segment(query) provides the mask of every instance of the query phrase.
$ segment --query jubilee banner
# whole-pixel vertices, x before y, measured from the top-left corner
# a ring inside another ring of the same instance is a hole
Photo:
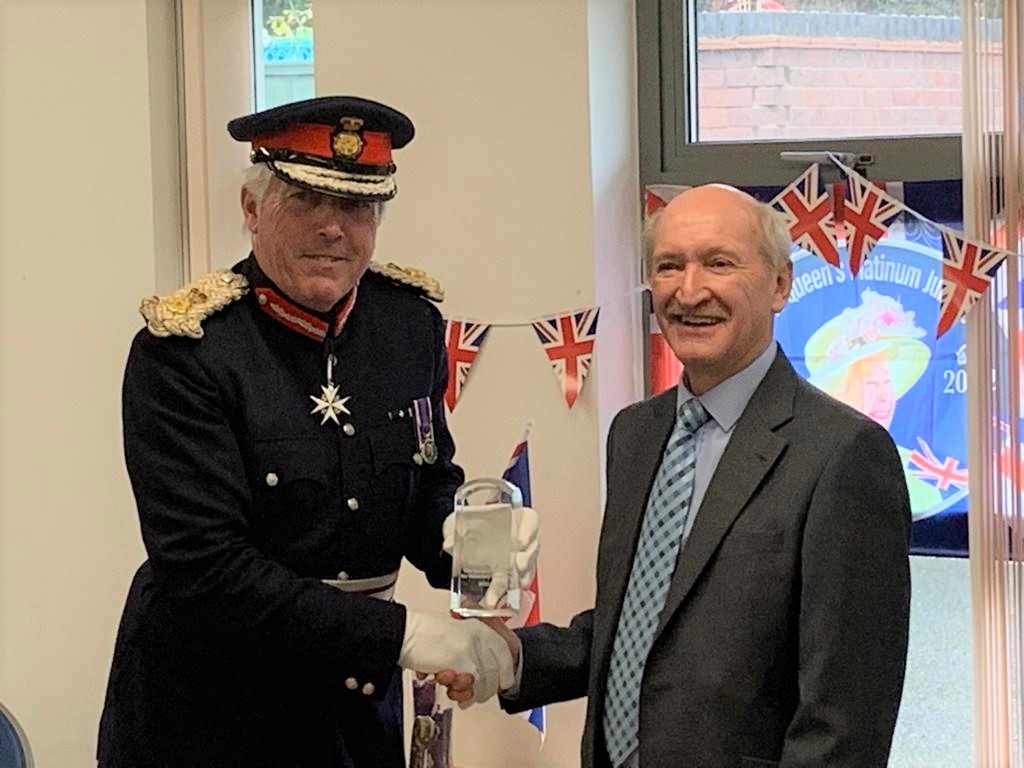
[[[850,221],[839,227],[840,268],[834,267],[794,246],[794,284],[789,304],[777,319],[776,336],[799,370],[810,382],[886,426],[898,447],[911,500],[913,521],[911,546],[914,553],[967,556],[968,475],[966,433],[966,352],[963,322],[954,322],[939,333],[946,269],[944,234],[961,227],[960,181],[900,184],[900,201],[910,211],[877,205],[885,225],[867,253]],[[854,199],[872,200],[874,191],[862,188]]]
[[[839,268],[797,246],[793,250],[794,282],[789,304],[776,319],[776,338],[801,374],[815,385],[885,426],[897,444],[911,501],[913,521],[911,547],[916,554],[967,555],[968,486],[966,414],[967,370],[964,322],[954,322],[939,333],[949,229],[961,229],[960,181],[901,184],[899,201],[916,214],[883,204],[871,188],[856,188],[854,198],[878,209],[878,239],[866,248],[847,214],[838,228]]]
[[[910,496],[913,516],[912,549],[918,553],[967,555],[966,383],[964,325],[959,322],[940,338],[935,334],[942,288],[942,242],[937,228],[902,226],[893,226],[853,278],[847,262],[839,269],[802,250],[794,254],[794,284],[789,304],[777,318],[775,336],[800,373],[816,386],[882,424],[891,434],[898,447]]]

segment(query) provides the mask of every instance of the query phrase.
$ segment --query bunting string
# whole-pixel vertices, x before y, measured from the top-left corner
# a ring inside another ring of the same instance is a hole
[[[840,268],[839,243],[845,244],[850,272],[855,278],[877,244],[901,216],[908,215],[939,232],[943,244],[942,297],[936,336],[941,336],[966,314],[990,286],[1001,263],[1007,258],[1019,255],[996,245],[967,239],[963,233],[929,219],[908,206],[888,189],[884,182],[874,183],[830,153],[830,160],[845,176],[842,182],[829,186],[822,181],[819,164],[813,164],[768,202],[786,217],[793,244],[820,258],[833,267]],[[659,185],[645,190],[645,210],[649,216],[687,187],[683,186]]]
[[[867,216],[860,215],[853,223],[855,229],[860,225],[865,240],[870,240],[880,228],[880,220],[884,218],[891,222],[898,214],[906,213],[935,228],[940,233],[943,245],[942,296],[936,335],[940,337],[962,318],[990,287],[999,267],[1006,258],[1019,256],[1015,252],[987,243],[967,239],[964,234],[944,225],[929,220],[900,201],[830,154],[830,159],[845,175],[851,189],[858,188],[865,203],[869,195],[873,200],[872,209]],[[858,259],[866,259],[870,248],[856,255]],[[846,216],[849,221],[851,207],[846,206]],[[851,260],[851,272],[856,273]]]
[[[838,183],[825,185],[819,163],[812,164],[768,202],[785,216],[792,243],[837,268],[842,268],[840,251],[845,250],[849,271],[855,278],[877,245],[905,215],[937,230],[942,242],[942,282],[936,336],[942,336],[969,311],[988,290],[1002,262],[1019,254],[998,246],[966,238],[963,233],[929,219],[906,205],[902,199],[902,184],[871,181],[833,155],[829,159],[845,177]],[[569,408],[573,406],[579,397],[594,356],[600,308],[647,290],[646,285],[638,285],[620,296],[601,303],[522,320],[482,320],[478,318],[446,317],[446,341],[449,363],[449,384],[444,399],[449,412],[454,411],[491,328],[531,327],[548,358]],[[688,186],[653,185],[644,189],[644,213],[649,217]]]
[[[453,412],[465,387],[477,358],[484,345],[490,329],[497,327],[531,327],[549,360],[568,407],[572,408],[579,397],[593,358],[598,326],[598,319],[601,308],[643,292],[647,286],[637,286],[614,298],[598,304],[519,321],[485,322],[478,319],[447,317],[445,334],[449,372],[448,385],[444,400],[449,413]]]

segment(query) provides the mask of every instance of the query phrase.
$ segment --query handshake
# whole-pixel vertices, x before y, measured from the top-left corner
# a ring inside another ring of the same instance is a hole
[[[478,619],[457,619],[411,611],[407,611],[406,627],[398,665],[421,673],[434,674],[436,681],[447,688],[448,697],[464,708],[485,701],[500,691],[506,691],[514,686],[520,647],[518,638],[498,618]]]
[[[409,611],[407,613],[405,633],[399,659],[399,666],[421,673],[434,674],[436,681],[447,688],[448,696],[463,708],[485,701],[500,691],[507,691],[515,685],[515,671],[519,661],[520,641],[498,618],[464,620]],[[528,587],[533,578],[538,550],[538,520],[536,512],[527,506],[516,510],[515,529],[515,559],[521,587]],[[448,516],[443,527],[445,551],[451,553],[454,537],[454,516]]]

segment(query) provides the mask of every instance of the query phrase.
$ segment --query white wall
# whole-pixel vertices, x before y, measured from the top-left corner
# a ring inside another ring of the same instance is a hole
[[[593,603],[595,554],[601,515],[604,429],[614,412],[637,396],[634,350],[638,335],[632,324],[639,215],[634,96],[633,5],[619,0],[432,0],[428,2],[318,1],[316,7],[316,73],[318,94],[349,93],[379,99],[406,111],[416,123],[417,137],[397,154],[399,194],[383,222],[377,258],[422,267],[445,283],[448,294],[443,313],[490,322],[522,323],[535,316],[602,303],[595,367],[575,408],[568,411],[542,348],[529,326],[493,328],[451,422],[459,447],[458,458],[471,477],[499,473],[528,419],[536,420],[530,443],[534,503],[543,519],[540,565],[542,615],[559,624]],[[584,705],[583,701],[548,707],[548,736],[542,750],[535,730],[524,721],[503,715],[493,702],[455,715],[455,761],[460,768],[495,766],[577,766]],[[415,571],[403,573],[398,596],[406,603],[423,610],[446,611],[446,593],[431,591]]]
[[[39,767],[89,766],[118,616],[131,574],[142,556],[132,502],[121,460],[119,386],[127,344],[140,323],[136,308],[141,295],[153,292],[157,276],[154,228],[167,232],[162,213],[154,214],[154,163],[166,168],[166,157],[154,157],[153,137],[166,136],[167,126],[151,123],[147,5],[143,0],[3,0],[0,10],[2,98],[2,267],[0,271],[0,436],[0,698],[22,722],[34,746]],[[174,268],[160,270],[172,281]]]

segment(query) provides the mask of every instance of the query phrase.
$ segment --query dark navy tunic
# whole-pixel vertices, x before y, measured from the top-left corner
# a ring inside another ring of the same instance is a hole
[[[233,268],[249,280],[249,293],[203,321],[203,338],[157,337],[143,329],[135,338],[126,368],[123,395],[125,453],[148,557],[133,581],[119,630],[99,735],[99,764],[119,768],[229,766],[391,767],[404,765],[397,661],[406,621],[403,606],[327,587],[322,579],[361,579],[395,572],[404,556],[436,587],[447,586],[452,562],[442,551],[441,526],[464,474],[453,462],[454,445],[444,419],[443,396],[447,381],[443,320],[417,290],[367,271],[345,323],[336,336],[337,319],[294,306],[276,290],[251,258]],[[339,414],[340,425],[310,413],[326,379],[326,356],[335,355],[333,378],[351,415]],[[438,459],[424,463],[413,412],[429,400]]]

